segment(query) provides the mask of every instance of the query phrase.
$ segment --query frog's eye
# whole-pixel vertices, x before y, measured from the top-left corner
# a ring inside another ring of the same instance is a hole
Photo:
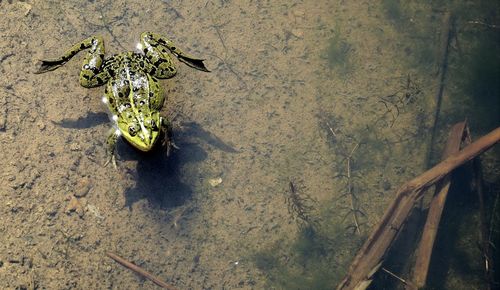
[[[158,127],[155,121],[153,120],[151,120],[151,127],[153,131],[158,131]]]
[[[137,130],[135,126],[136,125],[130,125],[128,129],[129,133],[132,137],[136,135],[137,134]]]

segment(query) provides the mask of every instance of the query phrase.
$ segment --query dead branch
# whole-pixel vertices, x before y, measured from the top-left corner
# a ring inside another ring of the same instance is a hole
[[[500,126],[475,142],[469,145],[457,153],[452,155],[432,168],[402,186],[396,193],[393,201],[354,259],[347,274],[336,289],[365,289],[371,282],[372,276],[388,251],[415,204],[422,196],[423,191],[434,184],[448,174],[453,170],[487,150],[500,141]]]
[[[144,277],[151,281],[157,285],[165,289],[172,290],[176,290],[178,289],[174,287],[161,280],[152,274],[148,272],[140,267],[124,259],[113,253],[107,251],[107,255],[118,263],[143,277]]]
[[[439,225],[451,183],[449,173],[437,185],[435,191],[435,195],[431,202],[421,239],[415,255],[416,259],[415,265],[413,269],[413,275],[412,280],[417,287],[420,288],[424,286],[426,282],[433,249]],[[465,134],[466,122],[461,122],[454,125],[450,132],[446,146],[443,153],[443,160],[453,154],[457,153],[460,149],[461,142]]]

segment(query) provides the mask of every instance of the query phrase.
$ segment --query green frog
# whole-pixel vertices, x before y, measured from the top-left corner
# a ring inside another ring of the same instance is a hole
[[[92,36],[74,45],[59,58],[40,61],[38,69],[35,73],[43,73],[54,70],[63,65],[79,52],[86,49],[90,49],[83,63],[79,79],[82,86],[88,88],[106,85],[104,96],[102,100],[109,108],[113,125],[106,142],[107,146],[107,159],[105,166],[111,162],[116,169],[115,147],[118,137],[122,136],[134,147],[145,152],[150,151],[157,143],[161,142],[168,156],[172,148],[177,148],[172,139],[172,130],[170,122],[160,114],[165,98],[164,91],[160,85],[158,79],[172,78],[176,73],[176,69],[168,52],[176,56],[178,60],[198,70],[210,72],[205,66],[202,59],[192,57],[182,51],[170,40],[163,36],[149,32],[143,32],[138,45],[139,52],[125,52],[105,58],[105,51],[103,39],[99,36]]]

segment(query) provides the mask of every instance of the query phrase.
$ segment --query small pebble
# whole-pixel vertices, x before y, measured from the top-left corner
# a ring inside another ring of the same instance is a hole
[[[292,12],[294,16],[299,17],[304,17],[305,13],[303,10],[297,9]]]
[[[81,203],[80,200],[75,197],[72,197],[67,206],[65,210],[65,212],[68,214],[72,214],[70,213],[75,212],[77,213],[79,217],[83,217],[84,213],[84,208]]]
[[[80,147],[78,143],[71,143],[69,147],[71,151],[79,151],[80,149]]]
[[[303,30],[299,29],[295,29],[295,28],[291,30],[291,32],[295,37],[299,38],[303,38],[304,35]]]
[[[84,177],[84,178],[79,179],[75,186],[76,188],[75,193],[74,191],[73,196],[78,197],[83,197],[87,195],[92,187],[90,180],[88,177]]]
[[[222,183],[222,178],[218,177],[220,178],[216,178],[210,179],[208,180],[209,184],[214,187],[217,186]]]
[[[43,131],[46,127],[45,123],[41,121],[37,122],[37,125],[40,130]]]

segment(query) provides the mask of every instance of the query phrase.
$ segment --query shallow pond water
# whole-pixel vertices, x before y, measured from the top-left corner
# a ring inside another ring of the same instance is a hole
[[[157,289],[156,285],[126,270],[105,255],[114,252],[180,289],[333,289],[343,278],[354,256],[391,201],[397,188],[438,161],[451,124],[467,119],[474,137],[484,134],[500,125],[500,100],[499,5],[492,2],[437,4],[430,1],[263,1],[0,1],[0,137],[1,149],[0,212],[0,285],[2,289]],[[175,142],[180,148],[167,158],[160,149],[143,155],[121,140],[117,146],[117,169],[104,165],[106,136],[111,127],[107,111],[101,101],[104,87],[88,89],[79,86],[78,75],[85,51],[54,72],[35,75],[37,60],[61,55],[65,49],[91,35],[103,35],[107,55],[135,49],[141,33],[149,30],[166,36],[188,53],[205,59],[211,73],[199,72],[174,59],[179,73],[173,78],[160,81],[167,95],[162,114],[173,120]],[[437,289],[478,289],[484,287],[480,254],[476,246],[478,215],[476,199],[455,199],[443,220],[446,244],[438,244],[437,272],[429,282]],[[445,88],[436,120],[437,94],[444,12],[452,11],[454,24],[450,40]],[[499,146],[483,156],[484,176],[491,213],[500,189]],[[386,275],[378,280],[375,288],[398,289],[399,281]],[[393,260],[392,270],[405,278],[409,271],[407,263]],[[470,219],[460,218],[465,211]]]

